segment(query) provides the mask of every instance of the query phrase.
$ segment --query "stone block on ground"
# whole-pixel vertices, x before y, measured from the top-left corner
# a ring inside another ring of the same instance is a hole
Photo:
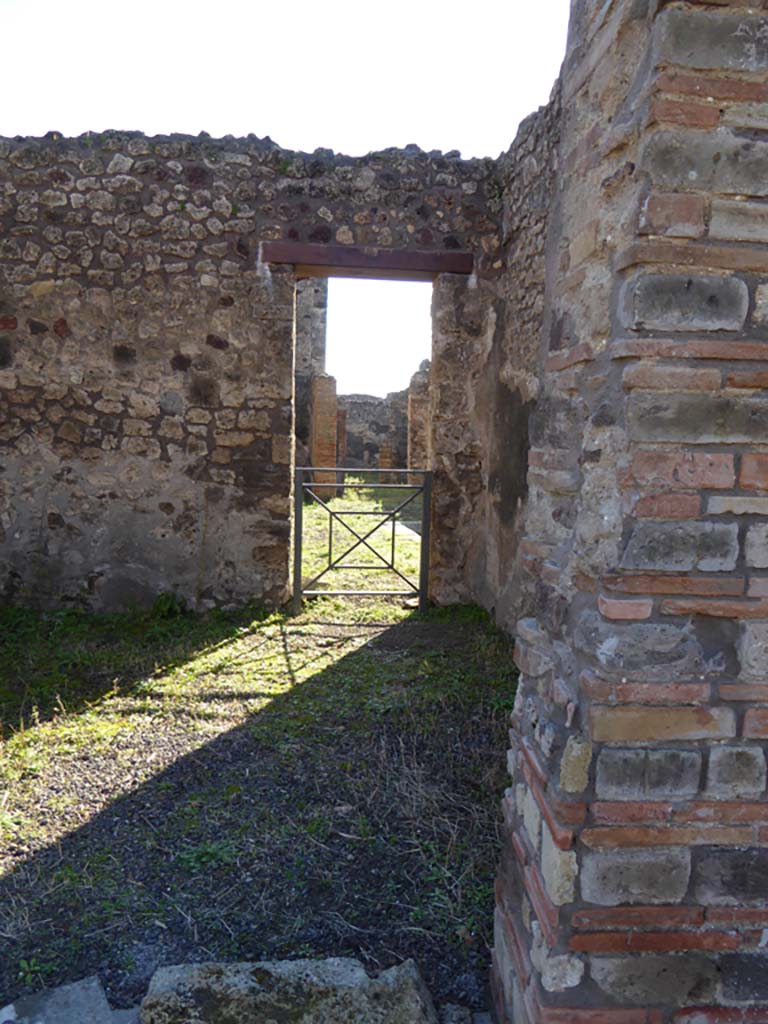
[[[439,1024],[430,996],[414,963],[410,960],[371,979],[358,961],[343,957],[316,961],[305,960],[226,964],[208,963],[160,968],[154,976],[141,1007],[141,1024],[196,1024],[217,1019],[235,1024],[266,1020],[289,1020],[298,1024],[337,1024],[341,1020],[351,1024]]]
[[[112,1013],[99,980],[94,975],[80,981],[22,997],[0,1011],[0,1022],[18,1024],[93,1024],[112,1024]]]

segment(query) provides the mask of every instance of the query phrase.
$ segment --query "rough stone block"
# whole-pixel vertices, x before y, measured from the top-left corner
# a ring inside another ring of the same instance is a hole
[[[708,572],[731,571],[735,568],[739,552],[737,523],[716,523],[691,521],[670,523],[640,522],[635,525],[620,563],[621,568],[630,569],[670,571],[687,571],[696,570]]]
[[[729,799],[760,796],[766,787],[766,758],[762,748],[755,746],[736,747],[732,746],[714,747],[710,751],[707,777],[707,795]]]
[[[198,1019],[198,1008],[203,1005],[208,1020],[300,1020],[307,1023],[336,1020],[369,1021],[379,1024],[399,1024],[405,1020],[420,1024],[437,1024],[437,1015],[414,961],[407,961],[371,979],[358,961],[345,958],[330,958],[317,961],[304,960],[224,964],[205,963],[161,968],[154,976],[141,1007],[142,1024],[171,1024]]]
[[[587,852],[583,858],[580,882],[582,900],[601,906],[617,906],[621,904],[658,904],[677,903],[683,899],[687,890],[691,868],[691,855],[688,849],[669,848],[664,850],[626,850]]]
[[[601,799],[639,799],[645,794],[645,775],[647,755],[645,751],[629,749],[605,749],[598,755],[596,780],[597,794]]]
[[[705,222],[704,217],[705,203],[701,196],[686,194],[660,194],[656,193],[648,197],[641,211],[640,222],[640,230],[642,234],[653,234],[672,237],[699,238],[705,233]]]
[[[564,792],[573,793],[580,793],[587,787],[589,779],[589,771],[592,759],[592,744],[587,739],[577,736],[571,736],[568,740],[560,764],[560,787]]]
[[[768,207],[755,203],[714,199],[712,203],[712,208],[709,232],[710,237],[720,239],[764,243],[768,241]]]
[[[741,669],[740,678],[745,681],[768,682],[768,622],[762,621],[748,621],[741,624],[741,633],[738,646],[738,655]]]
[[[755,307],[754,316],[756,321],[761,324],[768,324],[768,283],[764,283],[757,286],[755,297]]]
[[[755,1004],[753,1003],[768,1001],[768,954],[764,953],[728,954],[721,958],[720,964],[723,994],[726,1000],[738,1003]]]
[[[667,9],[661,14],[656,26],[657,53],[661,62],[704,70],[759,71],[768,69],[768,35],[765,31],[765,18],[759,14],[689,10],[685,9]]]
[[[745,453],[742,457],[739,479],[741,487],[745,489],[764,490],[768,491],[768,455],[757,453]]]
[[[749,396],[716,396],[685,393],[650,394],[634,393],[628,398],[628,419],[630,434],[634,440],[645,442],[676,442],[702,444],[762,443],[768,434],[768,401],[764,398]]]
[[[578,865],[576,853],[572,851],[563,851],[555,843],[550,830],[546,823],[542,821],[542,844],[541,871],[547,893],[553,904],[560,906],[573,902],[575,898],[575,882],[578,872]]]
[[[687,626],[656,623],[639,623],[626,624],[608,623],[595,612],[590,611],[583,616],[577,626],[574,637],[577,648],[597,666],[601,674],[626,680],[648,682],[668,682],[671,677],[693,676],[703,670],[702,649]]]
[[[632,330],[685,331],[737,331],[743,328],[749,308],[749,292],[745,283],[738,278],[730,276],[707,276],[643,274],[628,281],[622,290],[621,313],[623,324]]]
[[[707,513],[714,515],[730,514],[739,515],[755,515],[768,516],[768,497],[719,496],[710,497],[707,502]]]
[[[735,482],[734,455],[723,453],[710,453],[695,450],[670,453],[656,450],[636,452],[632,457],[631,472],[633,480],[642,485],[669,488],[696,489],[700,488],[725,489],[733,487]]]
[[[768,103],[739,103],[728,107],[723,113],[723,123],[743,128],[749,128],[763,130],[768,129]]]
[[[708,851],[700,855],[693,869],[693,890],[696,901],[702,904],[759,906],[765,902],[765,895],[768,890],[768,848],[753,848],[745,850],[725,848]]]
[[[646,956],[629,958],[591,957],[590,962],[592,978],[603,991],[621,1003],[641,1006],[662,1005],[670,1007],[706,1003],[714,998],[718,977],[717,965],[712,961],[700,955],[675,955],[671,956]]]
[[[768,142],[746,140],[730,130],[721,129],[709,132],[679,131],[659,131],[648,138],[643,150],[640,164],[650,175],[653,182],[659,187],[674,190],[678,188],[695,189],[728,195],[742,195],[760,197],[768,195],[768,177],[764,172],[768,155]]]
[[[680,740],[715,739],[731,738],[735,735],[736,727],[734,712],[730,708],[722,707],[709,708],[681,707],[666,708],[658,707],[617,707],[593,706],[590,713],[592,736],[595,741],[609,743],[649,743]]]
[[[18,1024],[38,1024],[38,1022],[62,1024],[111,1024],[111,1011],[98,978],[94,976],[73,983],[19,998],[16,1002],[0,1010],[0,1021],[18,1022]]]
[[[768,524],[756,524],[749,527],[747,531],[745,546],[745,555],[748,566],[755,568],[768,568]]]
[[[523,819],[526,831],[531,842],[537,852],[541,846],[541,829],[542,819],[541,812],[532,791],[526,787],[523,798]]]
[[[689,750],[651,750],[646,753],[645,792],[646,798],[674,798],[681,799],[695,795],[699,788],[701,757],[700,752]]]

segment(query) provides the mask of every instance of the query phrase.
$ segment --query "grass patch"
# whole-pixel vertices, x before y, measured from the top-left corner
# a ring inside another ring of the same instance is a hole
[[[5,609],[0,617],[0,1000],[97,971],[117,1004],[139,999],[158,964],[199,960],[352,955],[377,968],[414,955],[437,998],[483,1005],[506,728],[516,686],[509,642],[478,609],[437,610],[421,616],[383,598],[352,602],[329,597],[312,601],[298,617],[256,612],[189,616],[172,607],[126,616],[53,615]]]

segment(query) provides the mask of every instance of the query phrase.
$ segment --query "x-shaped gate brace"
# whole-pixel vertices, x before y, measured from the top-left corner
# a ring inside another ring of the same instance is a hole
[[[431,471],[386,469],[386,474],[404,474],[421,477],[421,484],[401,483],[332,483],[308,480],[307,475],[319,473],[332,474],[342,481],[346,473],[357,475],[380,474],[381,470],[343,469],[316,467],[299,467],[295,473],[294,510],[294,579],[293,608],[296,613],[300,610],[303,596],[411,596],[418,593],[420,611],[428,608],[428,585],[431,485]],[[303,507],[305,495],[317,502],[328,514],[328,564],[305,586],[302,582],[303,524]],[[395,566],[397,516],[420,495],[424,496],[422,503],[420,569],[418,585]],[[316,491],[321,488],[331,490],[368,489],[374,485],[378,491],[394,491],[407,490],[412,492],[391,510],[372,509],[366,510],[334,510]],[[407,586],[408,590],[333,590],[315,589],[320,580],[334,569],[348,569],[360,571],[393,571]],[[392,530],[389,560],[368,542],[386,523],[391,523]],[[354,542],[334,559],[333,553],[333,526],[334,520],[354,538]],[[366,532],[358,531],[345,521],[345,516],[376,516],[380,520]],[[381,564],[351,564],[344,561],[353,552],[363,547],[370,551]]]

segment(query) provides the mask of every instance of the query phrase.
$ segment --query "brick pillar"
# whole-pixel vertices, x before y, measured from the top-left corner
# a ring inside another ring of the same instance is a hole
[[[322,467],[335,467],[337,463],[337,403],[335,378],[326,374],[320,374],[313,377],[311,385],[310,438],[310,456],[312,465]],[[314,473],[315,483],[326,484],[335,484],[336,472]],[[320,496],[331,496],[331,490],[325,488],[315,488]]]
[[[768,16],[735,3],[618,4],[610,10],[596,0],[577,6],[564,85],[563,181],[554,217],[547,312],[552,341],[534,427],[538,447],[547,448],[550,472],[531,475],[526,539],[520,555],[536,582],[536,602],[518,628],[516,660],[521,672],[509,760],[513,782],[504,799],[505,847],[498,883],[493,977],[497,1019],[520,1024],[716,1024],[768,1021],[768,959],[763,938],[768,922],[768,814],[765,747],[768,734],[768,398],[768,147]],[[580,474],[579,494],[565,496],[558,481],[563,472]]]
[[[337,465],[344,466],[346,462],[347,442],[347,410],[342,408],[337,408]]]
[[[383,471],[394,468],[394,455],[392,443],[389,441],[382,441],[379,451],[378,462],[378,468]],[[396,474],[384,472],[380,472],[378,480],[382,483],[386,483],[401,482]]]

